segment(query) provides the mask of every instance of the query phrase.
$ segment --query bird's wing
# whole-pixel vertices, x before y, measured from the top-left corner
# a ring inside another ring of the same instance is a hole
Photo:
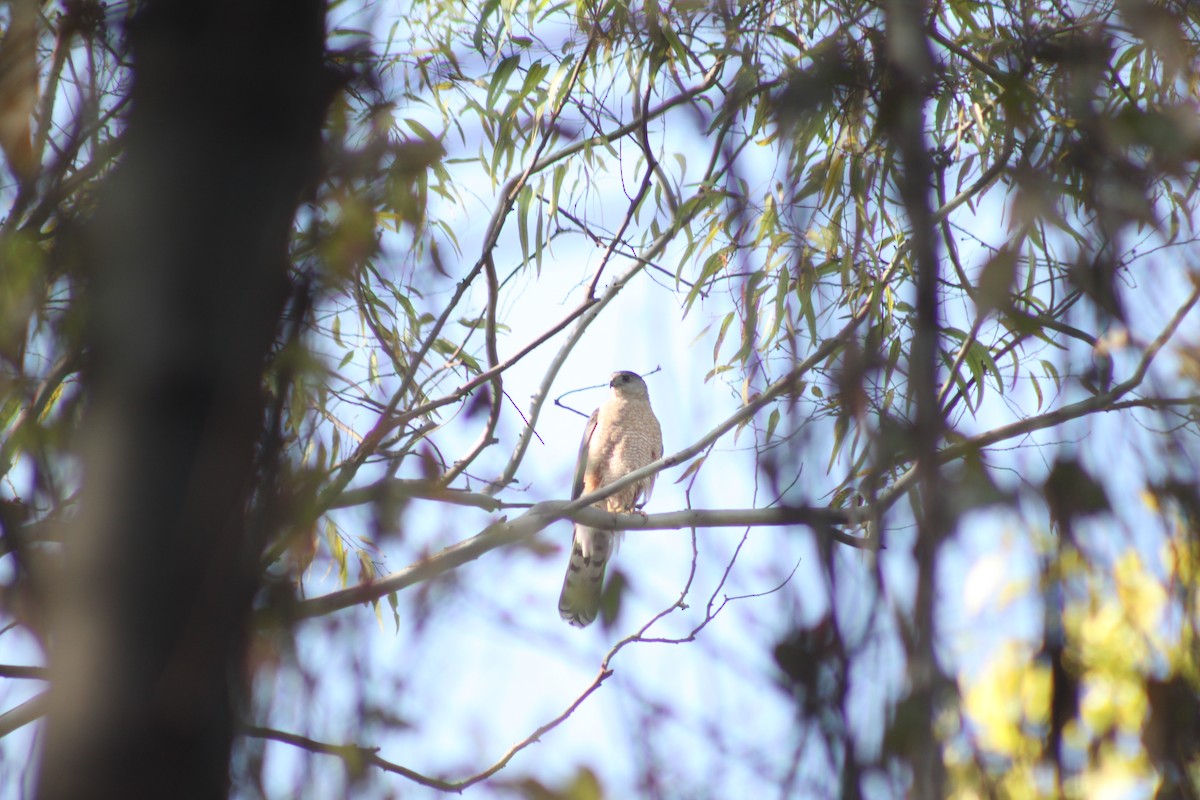
[[[649,415],[649,431],[651,442],[650,459],[647,463],[653,463],[664,455],[661,427],[652,410]],[[641,505],[649,501],[655,485],[657,473],[644,480],[641,487]]]
[[[596,409],[588,420],[580,447],[573,482],[571,499],[578,499],[583,492],[584,479],[588,461],[589,448],[592,437],[598,425],[599,409]]]

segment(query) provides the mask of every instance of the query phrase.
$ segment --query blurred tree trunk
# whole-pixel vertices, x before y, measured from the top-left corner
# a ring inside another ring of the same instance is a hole
[[[321,123],[330,85],[323,68],[324,6],[319,0],[147,2],[128,30],[135,65],[125,158],[99,196],[83,259],[89,284],[85,389],[90,397],[82,446],[84,489],[67,553],[66,579],[55,589],[49,656],[53,677],[39,792],[42,798],[123,797],[222,797],[228,793],[230,752],[244,693],[248,614],[256,585],[262,534],[246,510],[256,485],[264,420],[263,369],[287,296],[287,246],[296,206],[315,175]]]

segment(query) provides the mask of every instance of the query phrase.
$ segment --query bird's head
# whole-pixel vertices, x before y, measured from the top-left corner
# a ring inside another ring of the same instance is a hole
[[[609,384],[614,394],[619,396],[633,398],[648,398],[648,388],[643,378],[634,372],[626,371],[621,371],[613,373]]]

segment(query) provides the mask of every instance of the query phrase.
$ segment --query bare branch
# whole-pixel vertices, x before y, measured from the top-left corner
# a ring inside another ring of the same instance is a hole
[[[730,510],[693,509],[656,515],[616,515],[592,507],[574,508],[576,501],[544,501],[533,506],[525,513],[511,521],[501,518],[476,535],[379,579],[299,602],[289,612],[297,618],[315,617],[363,603],[374,602],[391,593],[437,577],[490,551],[529,538],[556,521],[567,519],[610,530],[671,530],[684,528],[806,525],[844,544],[859,548],[874,548],[873,542],[865,537],[855,537],[838,530],[834,526],[859,524],[867,519],[865,508],[854,510],[804,507]]]
[[[13,665],[2,664],[0,667],[0,677],[16,679],[24,679],[49,680],[49,672],[45,667],[35,666]]]
[[[313,753],[336,756],[358,771],[364,766],[371,766],[409,779],[421,785],[445,791],[454,791],[456,787],[452,783],[427,776],[377,756],[380,748],[371,748],[353,744],[345,745],[338,745],[322,742],[300,735],[261,726],[248,726],[242,730],[247,736],[289,744]]]
[[[487,291],[484,331],[485,335],[485,349],[489,367],[494,376],[490,379],[491,394],[487,419],[483,429],[475,442],[467,453],[445,472],[441,479],[442,485],[448,485],[464,472],[486,447],[497,442],[495,434],[503,405],[504,395],[502,372],[496,369],[500,362],[497,347],[497,307],[499,303],[499,286],[492,252],[485,254],[485,272]]]
[[[283,742],[316,753],[336,756],[357,767],[368,765],[405,777],[419,784],[444,791],[457,793],[494,775],[506,766],[516,754],[529,747],[547,733],[560,725],[613,673],[607,668],[601,670],[591,684],[560,714],[511,747],[493,764],[485,770],[461,780],[446,780],[427,776],[418,772],[378,757],[379,748],[369,748],[356,745],[335,745],[321,742],[305,737],[265,727],[249,726],[243,730],[249,736]]]
[[[488,495],[444,487],[440,482],[424,480],[386,478],[364,487],[345,491],[331,504],[330,508],[341,508],[352,507],[371,502],[395,502],[410,499],[422,499],[480,508],[491,511],[512,507],[529,507],[529,504],[506,504]]]
[[[0,738],[4,737],[18,729],[44,716],[48,708],[48,692],[44,692],[18,706],[0,715]]]

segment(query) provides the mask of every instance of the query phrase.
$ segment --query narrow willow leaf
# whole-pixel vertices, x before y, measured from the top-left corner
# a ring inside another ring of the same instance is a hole
[[[493,73],[487,96],[487,104],[489,108],[495,108],[500,96],[505,89],[509,78],[519,65],[519,56],[513,55],[503,59]]]
[[[765,442],[770,442],[781,417],[780,409],[778,407],[773,409],[769,416],[768,421],[765,438]]]

